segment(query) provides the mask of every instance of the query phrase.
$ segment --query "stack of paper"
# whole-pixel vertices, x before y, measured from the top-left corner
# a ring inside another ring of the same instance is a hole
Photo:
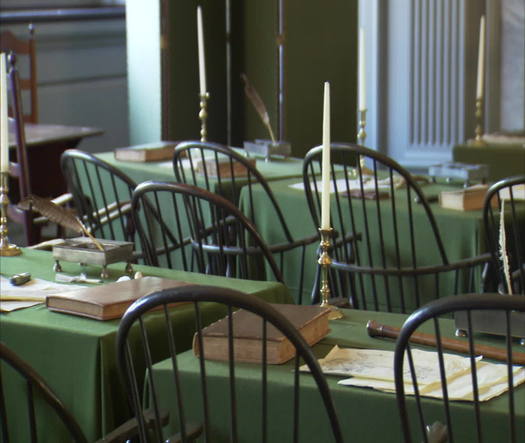
[[[83,286],[68,284],[60,284],[40,279],[33,279],[21,286],[14,286],[9,283],[9,279],[0,276],[0,312],[7,312],[32,306],[40,303],[44,303],[47,295],[56,294],[80,288]]]
[[[351,377],[337,382],[343,385],[369,387],[387,392],[395,392],[393,361],[394,353],[390,351],[363,349],[343,349],[335,346],[325,358],[319,361],[324,373],[342,375]],[[449,399],[456,400],[473,401],[472,376],[470,358],[466,357],[443,353]],[[412,350],[412,356],[414,361],[420,395],[437,398],[443,398],[437,353],[432,351]],[[480,401],[486,401],[505,392],[508,388],[507,365],[503,364],[490,363],[481,361],[481,357],[476,357],[476,374]],[[409,395],[415,395],[407,358],[404,364],[404,371],[405,393]],[[525,381],[525,368],[521,366],[513,366],[513,383],[515,387]]]

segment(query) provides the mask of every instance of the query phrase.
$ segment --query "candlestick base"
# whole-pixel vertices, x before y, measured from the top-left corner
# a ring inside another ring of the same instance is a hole
[[[8,178],[9,174],[3,171],[0,175],[0,256],[17,256],[21,254],[21,250],[16,245],[9,243],[7,221],[7,209],[9,204],[8,189]]]
[[[319,227],[319,231],[321,235],[321,239],[320,243],[321,253],[318,260],[318,263],[321,267],[321,282],[320,295],[321,301],[320,306],[331,310],[328,317],[331,320],[339,319],[343,317],[342,312],[336,307],[329,304],[330,295],[330,291],[328,279],[328,274],[330,266],[332,262],[329,252],[331,245],[331,240],[333,229],[329,228],[325,229]]]
[[[5,243],[7,244],[0,245],[0,256],[7,256],[5,257],[13,256],[17,256],[21,254],[21,249],[17,246],[13,244]]]

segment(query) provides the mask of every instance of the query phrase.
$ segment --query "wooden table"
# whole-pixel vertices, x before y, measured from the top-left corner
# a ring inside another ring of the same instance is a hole
[[[83,138],[103,134],[102,130],[97,128],[46,124],[34,124],[26,123],[25,128],[26,145],[27,151],[32,191],[43,197],[55,197],[66,192],[66,185],[60,169],[60,157],[63,151],[77,146]],[[15,132],[10,129],[9,136],[10,156],[12,161],[16,160],[15,150],[16,142]]]
[[[117,370],[116,355],[116,336],[119,320],[102,321],[49,311],[43,304],[33,307],[0,315],[0,340],[29,363],[47,381],[79,423],[89,441],[94,441],[130,417],[130,412]],[[291,299],[285,286],[279,283],[243,280],[144,266],[134,265],[135,270],[147,275],[152,275],[199,284],[227,287],[249,293],[273,303],[290,303]],[[0,270],[7,275],[29,271],[35,277],[54,281],[53,262],[50,252],[24,249],[20,257],[0,257]],[[173,312],[178,338],[177,347],[182,350],[190,349],[194,328],[193,311],[187,306],[178,306]],[[59,442],[66,441],[59,425],[47,415],[39,420],[39,441]],[[6,395],[16,396],[23,392],[22,381],[6,371],[2,373],[7,391]],[[13,442],[30,441],[23,426],[17,425],[11,436]],[[214,305],[210,305],[205,317],[209,322],[214,321],[226,314]],[[123,275],[124,263],[118,263],[109,267],[110,282]],[[16,422],[24,416],[17,408],[16,400],[8,410],[9,420]],[[80,270],[79,264],[63,262],[64,272],[77,275]],[[148,321],[162,323],[162,312],[148,316]],[[89,277],[98,277],[100,268],[86,267]],[[166,354],[153,356],[155,362],[167,358]]]

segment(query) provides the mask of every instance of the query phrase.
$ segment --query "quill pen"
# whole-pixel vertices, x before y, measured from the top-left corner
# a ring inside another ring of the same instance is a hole
[[[35,195],[31,195],[16,205],[22,210],[33,210],[48,218],[52,222],[56,223],[63,227],[88,236],[93,242],[99,250],[104,251],[104,248],[100,241],[96,239],[76,216],[66,209],[47,199]]]
[[[268,130],[273,144],[277,143],[271,126],[269,116],[266,107],[264,103],[257,92],[244,73],[242,73],[241,77],[243,80],[245,85],[244,90],[246,95],[254,107],[259,116],[264,124]]]

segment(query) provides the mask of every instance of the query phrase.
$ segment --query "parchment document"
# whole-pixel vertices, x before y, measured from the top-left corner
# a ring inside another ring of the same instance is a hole
[[[327,356],[319,361],[324,373],[351,377],[339,381],[338,384],[372,388],[387,392],[395,392],[393,362],[394,352],[381,350],[340,348],[336,345]],[[473,393],[471,363],[469,358],[453,354],[443,353],[449,400],[456,400],[473,401]],[[437,398],[442,398],[441,379],[437,352],[413,349],[412,354],[420,395]],[[476,357],[476,374],[480,401],[486,401],[508,390],[507,365],[481,361],[481,357]],[[404,371],[405,393],[409,395],[414,395],[411,376],[407,357],[405,357]],[[525,381],[525,368],[521,366],[513,366],[513,385],[517,386]]]

